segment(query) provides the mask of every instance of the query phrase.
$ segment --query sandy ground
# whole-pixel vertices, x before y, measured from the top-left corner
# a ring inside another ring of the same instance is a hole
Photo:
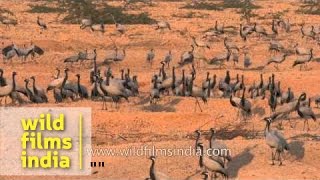
[[[18,83],[22,85],[24,79],[33,75],[37,77],[37,83],[44,88],[51,80],[55,67],[64,68],[63,59],[80,50],[96,48],[98,53],[98,62],[102,62],[107,50],[112,46],[109,34],[119,47],[127,47],[127,58],[121,63],[111,65],[115,74],[119,77],[121,68],[130,68],[133,75],[137,75],[141,92],[139,97],[131,98],[129,103],[123,101],[118,111],[108,103],[108,111],[101,110],[102,102],[93,102],[88,100],[55,104],[51,92],[49,102],[43,106],[76,107],[92,107],[93,113],[93,147],[119,149],[133,146],[137,147],[145,144],[159,148],[182,148],[194,146],[194,130],[200,128],[206,136],[202,140],[207,146],[208,129],[214,126],[218,131],[218,138],[224,140],[231,150],[233,159],[228,166],[229,178],[250,179],[320,179],[319,167],[320,157],[319,130],[314,130],[317,123],[309,121],[312,131],[307,132],[302,131],[303,121],[294,113],[290,116],[297,124],[295,129],[290,128],[289,124],[285,123],[282,131],[290,144],[291,150],[286,154],[283,166],[270,166],[270,156],[271,152],[264,139],[263,132],[265,124],[262,118],[270,114],[266,100],[257,99],[251,101],[253,105],[253,115],[247,124],[237,119],[237,110],[231,107],[228,99],[211,98],[207,105],[203,105],[204,112],[194,111],[195,98],[165,97],[156,105],[150,105],[148,97],[151,76],[158,71],[159,63],[163,58],[166,52],[171,49],[174,55],[173,64],[177,64],[181,53],[188,50],[191,40],[186,36],[180,35],[180,31],[187,27],[191,35],[201,37],[201,32],[214,26],[214,21],[224,22],[226,26],[239,26],[240,17],[236,10],[214,11],[178,9],[185,4],[181,2],[157,2],[154,7],[143,7],[132,12],[148,12],[152,18],[159,20],[168,20],[171,24],[173,30],[159,33],[150,25],[135,25],[127,26],[128,31],[126,36],[114,35],[114,26],[107,25],[107,31],[104,35],[86,30],[80,30],[78,25],[66,25],[54,22],[56,14],[31,14],[26,12],[31,1],[1,1],[0,6],[9,9],[14,12],[20,25],[7,29],[4,25],[0,26],[2,47],[13,42],[19,45],[27,44],[31,41],[45,50],[45,55],[36,59],[36,63],[30,61],[22,65],[19,59],[14,59],[12,64],[6,64],[0,63],[0,68],[5,70],[5,77],[9,77],[12,71],[18,72]],[[241,56],[239,65],[235,68],[232,62],[226,66],[233,78],[239,73],[245,75],[245,83],[250,86],[254,81],[259,82],[259,74],[263,73],[266,81],[272,72],[281,83],[282,89],[292,88],[296,96],[304,91],[311,97],[319,93],[320,73],[318,62],[310,62],[309,67],[309,72],[290,67],[297,56],[290,56],[287,61],[280,65],[277,72],[273,66],[267,67],[263,70],[254,70],[254,68],[264,65],[270,56],[268,50],[268,41],[254,37],[250,38],[245,45],[238,35],[233,40],[236,45],[250,47],[250,54],[253,60],[253,70],[242,70],[243,56]],[[89,177],[61,177],[61,179],[143,179],[148,177],[150,162],[147,157],[93,157],[93,160],[106,162],[106,168],[93,168],[97,173]],[[169,157],[159,156],[157,160],[157,169],[175,179],[183,179],[195,173],[198,168],[198,158],[182,156]],[[257,14],[268,14],[289,10],[284,13],[284,18],[290,18],[290,22],[296,25],[303,21],[307,24],[320,22],[320,17],[316,16],[298,14],[294,11],[300,6],[296,1],[257,1],[263,8],[257,10]],[[289,34],[280,31],[280,37],[287,47],[296,42],[305,47],[313,47],[315,56],[320,57],[319,47],[315,42],[301,39],[298,26],[292,26],[293,32]],[[70,80],[76,81],[75,74],[80,73],[82,78],[82,83],[89,87],[89,73],[91,63],[84,66],[76,65],[70,67]],[[211,50],[205,50],[197,49],[196,52],[209,58],[223,51],[223,42],[220,38],[211,42]],[[217,74],[218,79],[224,77],[225,69],[220,70],[213,66],[205,66],[202,62],[202,66],[198,71],[197,83],[204,79],[207,71],[213,74]],[[150,67],[145,61],[146,53],[151,46],[156,52],[156,60],[154,67]],[[35,22],[38,15],[45,18],[49,28],[41,34]],[[173,17],[173,14],[185,14],[190,11],[204,14],[207,18],[185,18]],[[266,27],[271,34],[271,18],[253,20]],[[22,177],[7,177],[1,176],[0,180],[18,179]],[[314,111],[319,119],[320,110],[314,107]],[[42,179],[43,177],[23,177],[25,179]],[[58,177],[44,177],[47,179],[55,179]],[[102,71],[107,67],[101,66]],[[221,119],[214,119],[222,115]],[[38,105],[25,105],[35,107]],[[116,2],[111,4],[120,4]]]

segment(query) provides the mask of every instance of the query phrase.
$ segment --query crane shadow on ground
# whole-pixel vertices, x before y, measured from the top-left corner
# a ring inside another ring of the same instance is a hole
[[[253,115],[256,115],[254,114],[261,116],[265,115],[266,113],[265,109],[262,107],[257,106],[255,107],[254,107],[252,111]]]
[[[260,138],[260,136],[257,132],[253,132],[251,128],[247,129],[246,129],[251,122],[246,122],[248,123],[242,122],[235,125],[230,124],[221,128],[218,130],[217,131],[215,135],[218,138],[216,139],[226,140],[230,140],[237,137],[242,137],[246,139],[252,138],[252,137],[256,138]],[[205,131],[204,133],[203,131],[203,136],[207,137],[206,138],[206,139],[210,139],[210,135],[211,135],[209,131]]]
[[[243,151],[232,158],[232,162],[231,160],[228,164],[228,168],[227,171],[229,173],[229,177],[232,178],[232,179],[237,177],[240,169],[245,166],[249,164],[253,159],[254,157],[253,153],[251,153],[251,150],[255,148],[257,146],[252,146],[254,147],[248,147],[243,150]]]
[[[145,106],[142,107],[142,111],[143,110],[147,112],[176,112],[176,109],[174,107],[175,103],[177,103],[181,100],[177,99],[179,100],[172,101],[165,104],[152,104]]]
[[[295,141],[290,142],[289,145],[290,151],[289,149],[289,154],[293,156],[295,158],[291,161],[298,160],[304,159],[303,158],[305,154],[304,142],[295,140]]]
[[[313,140],[314,141],[320,141],[320,136],[315,134],[303,133],[304,134],[300,134],[289,138],[295,140],[299,139],[303,140],[307,138],[309,138]]]
[[[256,66],[258,67],[246,68],[238,68],[240,67],[234,69],[237,69],[235,70],[249,71],[260,71],[264,69],[264,66]]]

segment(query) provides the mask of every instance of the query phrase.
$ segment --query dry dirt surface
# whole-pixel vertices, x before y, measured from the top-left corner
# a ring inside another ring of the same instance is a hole
[[[214,127],[217,131],[217,138],[222,140],[231,150],[232,160],[228,165],[227,171],[230,179],[320,179],[319,165],[320,159],[320,129],[316,129],[320,119],[320,111],[312,101],[311,106],[317,117],[317,122],[309,121],[311,131],[303,131],[303,121],[295,111],[289,116],[296,125],[293,129],[285,120],[281,131],[289,142],[290,151],[285,153],[283,166],[271,165],[271,152],[265,141],[264,134],[265,123],[262,119],[270,114],[267,98],[250,99],[253,111],[252,115],[245,123],[237,117],[237,109],[231,106],[228,98],[210,97],[206,106],[201,102],[203,112],[195,108],[195,98],[188,97],[163,96],[157,105],[150,105],[149,96],[152,75],[158,73],[161,61],[168,50],[172,50],[174,58],[172,64],[177,66],[181,53],[190,49],[191,38],[183,33],[186,28],[191,35],[200,38],[205,30],[213,27],[216,20],[226,26],[233,26],[238,28],[241,21],[236,9],[227,9],[223,11],[181,9],[187,2],[163,1],[155,1],[153,6],[144,6],[127,11],[131,13],[148,12],[153,19],[169,21],[172,31],[157,32],[152,25],[126,25],[128,31],[122,36],[115,33],[114,25],[106,25],[106,32],[102,34],[79,29],[79,25],[63,24],[56,20],[57,13],[28,13],[29,5],[39,3],[39,1],[16,0],[12,1],[0,1],[0,6],[14,12],[19,24],[8,28],[0,24],[1,49],[13,42],[21,46],[32,42],[45,50],[45,54],[34,61],[28,59],[26,63],[21,63],[20,59],[14,58],[12,63],[0,63],[0,68],[5,70],[4,76],[9,78],[12,71],[18,72],[17,83],[23,85],[23,80],[33,75],[37,78],[38,85],[45,88],[51,80],[57,66],[61,69],[67,66],[63,63],[64,58],[87,48],[90,52],[96,47],[98,55],[97,62],[101,64],[106,53],[113,45],[110,36],[118,46],[127,50],[127,58],[122,62],[110,65],[116,77],[120,77],[120,69],[130,68],[132,74],[138,76],[140,95],[136,97],[130,97],[129,102],[121,101],[120,108],[116,109],[108,102],[108,110],[101,110],[102,103],[89,100],[71,101],[55,104],[52,93],[49,91],[49,103],[41,105],[29,104],[23,106],[38,107],[42,106],[57,107],[92,107],[92,116],[93,148],[102,148],[121,149],[146,145],[166,149],[195,147],[195,130],[200,129],[203,135],[201,141],[208,147],[209,129]],[[236,29],[237,35],[230,35],[234,43],[241,47],[248,46],[253,63],[251,69],[243,70],[243,52],[240,52],[240,62],[235,67],[232,61],[227,63],[226,67],[221,69],[201,62],[197,72],[196,84],[200,85],[208,70],[211,75],[216,74],[218,80],[223,77],[228,69],[233,80],[237,74],[244,75],[247,87],[254,82],[258,83],[260,73],[264,74],[264,81],[274,72],[277,81],[281,80],[281,87],[284,91],[290,86],[294,92],[296,97],[305,91],[310,98],[319,94],[320,74],[320,63],[312,60],[308,65],[308,70],[300,71],[299,67],[291,68],[297,55],[292,55],[276,69],[271,65],[263,69],[256,68],[264,66],[271,55],[268,50],[269,40],[251,35],[247,42],[242,41]],[[289,34],[280,29],[279,38],[287,48],[298,42],[302,47],[313,48],[315,57],[320,57],[319,45],[314,41],[307,38],[302,39],[299,24],[303,22],[308,26],[312,24],[320,26],[320,16],[300,14],[296,12],[301,2],[291,0],[287,1],[278,0],[268,1],[258,0],[254,3],[262,7],[254,12],[260,15],[251,19],[251,21],[263,25],[271,35],[271,15],[282,11],[284,19],[290,19],[293,28]],[[93,175],[85,177],[13,177],[1,176],[0,180],[23,179],[84,179],[144,179],[149,177],[149,168],[151,163],[148,156],[134,156],[98,157],[94,156],[93,161],[105,161],[106,168],[93,168]],[[198,168],[198,157],[192,156],[158,156],[156,160],[156,169],[175,179],[183,179],[196,173]],[[70,71],[69,80],[76,81],[76,74],[80,72],[83,85],[90,87],[89,74],[92,64],[88,61],[84,66],[76,63],[72,66],[68,65]],[[195,52],[209,58],[224,51],[223,38],[216,38],[209,42],[211,49],[197,48]],[[153,67],[146,63],[146,52],[151,48],[155,49],[156,57]],[[41,33],[36,23],[37,16],[41,16],[47,23],[48,29]],[[197,17],[186,18],[180,17],[192,11]],[[119,6],[119,1],[110,1],[110,5]],[[99,68],[103,71],[108,67],[102,64]],[[277,122],[272,124],[272,129],[277,129]],[[185,66],[186,73],[190,73],[190,68]],[[200,175],[195,174],[195,179],[200,179]],[[171,75],[171,69],[166,69],[167,73]],[[176,72],[181,75],[181,67]]]

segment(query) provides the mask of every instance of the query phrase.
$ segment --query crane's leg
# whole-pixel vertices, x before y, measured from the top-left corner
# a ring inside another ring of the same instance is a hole
[[[281,154],[279,150],[278,153],[279,166],[283,165],[282,164]]]
[[[307,131],[311,130],[310,129],[309,126],[308,119],[306,119],[307,127]]]
[[[275,153],[274,155],[273,149],[271,149],[272,153],[271,157],[272,159],[272,164],[270,165],[274,165]]]
[[[305,129],[306,120],[304,120],[303,132]]]
[[[198,105],[201,112],[203,112],[203,111],[199,102],[197,98],[196,97],[196,101]]]

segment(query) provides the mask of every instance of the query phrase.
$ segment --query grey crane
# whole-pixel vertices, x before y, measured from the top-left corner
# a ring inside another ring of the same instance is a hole
[[[239,51],[239,48],[234,44],[232,42],[228,41],[228,37],[225,37],[224,40],[224,45],[227,50],[231,50],[235,49],[235,50]]]
[[[244,55],[244,66],[245,68],[249,68],[251,66],[252,62],[251,63],[251,58],[248,54],[248,52],[245,52]]]
[[[218,173],[222,175],[223,177],[227,179],[228,178],[228,174],[226,168],[224,166],[223,162],[222,162],[217,159],[212,159],[207,156],[204,155],[204,148],[202,143],[198,143],[198,146],[200,150],[200,156],[199,160],[200,168],[205,168],[207,170],[212,172],[213,173]]]
[[[297,112],[300,117],[304,119],[304,126],[303,130],[305,130],[305,126],[307,123],[307,130],[308,132],[310,128],[309,127],[308,118],[312,118],[315,122],[316,120],[316,118],[314,112],[313,112],[311,107],[307,106],[300,106],[302,98],[306,98],[306,93],[302,93],[299,97],[296,107]]]
[[[112,62],[119,62],[124,60],[126,56],[126,52],[125,47],[123,50],[122,48],[122,53],[118,51],[120,50],[117,47],[116,49],[115,47],[114,52],[111,52],[113,53],[107,55],[107,57],[105,57],[104,61],[105,63]]]
[[[281,104],[286,103],[292,102],[294,99],[294,94],[291,89],[290,87],[289,87],[287,92],[283,93],[282,92],[281,99]]]
[[[37,19],[37,23],[40,28],[46,30],[47,28],[47,26],[45,22],[41,19],[40,18],[38,15]]]
[[[277,98],[277,92],[275,90],[271,90],[270,92],[270,96],[268,100],[268,104],[270,108],[270,112],[273,113],[271,112],[275,112],[277,105],[277,101],[278,103]]]
[[[220,25],[219,26],[218,21],[215,21],[215,24],[214,29],[216,33],[220,34],[224,34],[224,24]]]
[[[55,103],[61,103],[63,100],[60,89],[55,88],[54,90],[53,88],[53,93],[55,101]]]
[[[310,55],[312,50],[311,49],[313,48],[309,48],[299,47],[299,46],[298,42],[294,47],[295,49],[295,53],[298,55]]]
[[[7,85],[3,86],[0,87],[0,98],[6,97],[10,95],[14,90],[15,92],[16,86],[15,77],[17,74],[16,72],[12,72],[12,83],[8,83]],[[0,103],[1,105],[2,100],[1,98]],[[6,100],[6,98],[4,99]],[[6,105],[6,101],[5,102]]]
[[[238,117],[240,112],[241,112],[244,118],[245,121],[247,116],[251,115],[251,102],[244,97],[245,95],[246,88],[244,86],[242,96],[241,98],[235,97],[231,94],[231,95],[229,100],[232,106],[237,108],[238,110]]]
[[[236,83],[232,84],[231,85],[232,90],[234,95],[236,94],[236,92],[241,90],[245,87],[244,80],[244,75],[241,75],[241,80],[240,82],[237,74],[237,79]]]
[[[254,23],[253,31],[254,31],[259,34],[259,36],[263,35],[264,36],[268,36],[266,29],[262,26],[258,25],[256,24],[258,23]]]
[[[272,52],[279,52],[284,51],[285,48],[284,47],[279,41],[271,40],[269,46],[269,51]]]
[[[147,63],[148,61],[151,65],[151,68],[155,57],[155,53],[153,48],[151,48],[147,53],[147,58],[146,56]]]
[[[154,156],[150,156],[150,160],[152,161],[149,172],[150,178],[152,180],[167,180],[171,179],[170,177],[163,173],[156,170],[156,166],[155,161],[156,157]]]
[[[108,96],[112,98],[113,103],[115,103],[116,108],[119,108],[119,102],[122,97],[128,101],[129,101],[128,98],[131,93],[132,92],[127,92],[130,91],[122,86],[117,85],[119,84],[111,84],[110,81],[110,76],[107,76],[106,79],[105,83],[101,83],[101,89],[104,89],[107,93]]]
[[[244,40],[242,41],[246,41],[247,40],[247,36],[253,33],[254,31],[254,27],[248,26],[243,26],[241,23],[240,26],[240,37]]]
[[[55,77],[54,78],[48,85],[47,87],[47,91],[54,90],[56,88],[60,88],[64,79],[64,77],[59,78],[60,71],[57,67],[56,71],[57,69],[57,76]],[[66,83],[69,83],[68,79]]]
[[[6,25],[7,28],[10,28],[10,25],[15,26],[18,24],[17,20],[13,19],[5,18],[7,19],[4,19],[0,20],[2,24]]]
[[[228,70],[227,69],[226,74],[224,81],[226,84],[230,84],[231,77],[230,76],[230,71]]]
[[[91,58],[89,58],[88,50],[86,48],[85,51],[82,51],[78,52],[78,60],[82,62],[79,63],[81,63],[86,60],[91,60]]]
[[[192,50],[190,51],[185,52],[181,55],[180,62],[177,63],[181,66],[188,64],[193,64],[194,62],[194,47],[195,46],[191,45]]]
[[[231,56],[231,50],[227,49],[227,52],[222,52],[224,53],[219,54],[212,58],[206,63],[214,65],[219,65],[219,67],[221,70],[222,66],[225,66],[224,62],[227,61],[229,61]]]
[[[104,33],[105,31],[105,26],[103,22],[99,23],[101,24],[94,24],[90,26],[92,27],[90,27],[92,32],[99,32]]]
[[[272,28],[271,28],[274,35],[278,35],[278,25],[277,27],[278,23],[277,24],[275,19],[273,19],[272,22]]]
[[[88,93],[88,91],[86,87],[80,84],[80,74],[78,74],[76,75],[77,79],[77,93],[80,97],[81,99],[86,98],[86,99],[89,98]]]
[[[0,87],[7,85],[6,79],[3,77],[3,69],[0,69]]]
[[[195,74],[192,74],[192,78],[188,85],[187,86],[186,96],[190,96],[195,98],[195,112],[196,110],[196,106],[198,105],[200,109],[201,113],[202,111],[202,109],[198,100],[200,97],[204,104],[207,104],[208,98],[208,91],[210,91],[210,89],[209,88],[205,89],[202,88],[194,85]],[[211,86],[209,82],[209,87]]]
[[[3,60],[5,63],[6,59],[8,62],[8,60],[12,60],[14,56],[18,55],[17,54],[14,48],[13,47],[12,49],[13,45],[9,46],[8,46],[2,49]]]
[[[160,29],[161,31],[161,33],[164,29],[168,29],[171,30],[171,26],[170,26],[169,22],[165,21],[159,21],[156,23],[156,27],[155,30],[156,30]]]
[[[285,33],[289,33],[291,29],[291,25],[289,19],[286,20],[280,19],[280,21],[278,21],[278,25],[282,25],[282,28],[287,32]]]
[[[285,150],[289,150],[289,146],[286,140],[283,135],[283,134],[276,130],[270,130],[270,126],[272,121],[272,118],[268,117],[264,119],[266,123],[265,132],[265,139],[267,144],[271,149],[272,155],[271,153],[272,165],[274,165],[274,161],[276,157],[277,153],[278,155],[279,166],[280,165],[282,165],[281,153],[285,152],[283,151]]]
[[[300,25],[301,28],[300,29],[302,36],[302,38],[307,37],[309,37],[313,39],[314,41],[315,39],[315,35],[316,35],[314,31],[314,26],[312,25],[310,29],[309,27],[309,29],[304,26],[304,24]]]
[[[192,42],[196,47],[206,48],[210,49],[210,46],[208,45],[209,44],[203,41],[198,40],[193,36],[191,36]]]
[[[219,141],[217,141],[215,136],[216,132],[214,128],[210,128],[211,136],[209,142],[209,146],[211,150],[218,150],[219,154],[217,154],[218,156],[223,158],[223,161],[225,165],[226,165],[227,160],[228,161],[232,161],[230,160],[232,159],[230,154],[228,150],[228,147],[223,142]]]
[[[23,80],[25,81],[25,87],[27,91],[27,96],[28,96],[30,101],[34,103],[45,103],[44,99],[37,95],[29,89],[28,85],[29,81],[28,79]]]
[[[125,33],[126,31],[126,30],[125,26],[117,22],[114,17],[113,14],[109,13],[108,13],[112,18],[114,22],[116,29],[116,31],[120,33],[121,35]]]
[[[88,27],[90,27],[94,24],[93,23],[91,19],[81,19],[80,29],[84,29]]]
[[[169,50],[167,54],[165,56],[163,62],[168,66],[166,67],[170,68],[170,63],[172,60],[173,56],[171,50]]]
[[[48,102],[48,99],[44,89],[40,88],[41,87],[36,86],[36,80],[34,76],[32,76],[29,78],[33,80],[33,91],[35,96],[39,96],[42,100],[44,102]]]
[[[64,58],[64,63],[71,63],[72,66],[74,64],[72,63],[78,62],[80,60],[79,55],[74,55],[69,57],[65,59]]]
[[[11,51],[11,50],[15,50],[18,57],[22,57],[22,61],[23,60],[25,61],[28,56],[30,55],[34,56],[35,54],[35,53],[39,55],[43,55],[44,54],[44,50],[37,46],[32,43],[28,48],[24,47],[25,48],[19,48],[14,44],[11,45],[6,47],[2,50],[2,53],[5,55]]]
[[[67,68],[65,68],[65,78],[64,76],[60,89],[59,87],[60,91],[60,92],[62,99],[66,99],[70,98],[73,102],[75,98],[74,95],[74,91],[71,91],[69,88],[68,90],[66,86],[68,79],[68,73],[69,69]]]
[[[274,66],[278,71],[278,68],[279,70],[278,65],[282,63],[287,59],[285,58],[289,55],[286,53],[283,54],[279,56],[274,56],[269,59],[265,67],[268,65],[272,64],[273,63],[277,64]]]
[[[239,52],[235,51],[237,52],[232,52],[231,57],[232,55],[232,61],[235,63],[233,65],[235,66],[237,62],[238,64],[239,60]],[[228,59],[227,60],[228,62]]]
[[[158,75],[154,75],[153,84],[153,86],[150,93],[150,104],[156,104],[156,103],[160,98],[160,92],[157,85]]]
[[[307,68],[307,63],[311,61],[313,58],[313,50],[311,47],[310,52],[310,54],[305,56],[299,56],[294,62],[292,66],[293,67],[297,66],[295,65],[300,65],[300,70],[302,70],[302,65],[305,65],[305,68]]]

